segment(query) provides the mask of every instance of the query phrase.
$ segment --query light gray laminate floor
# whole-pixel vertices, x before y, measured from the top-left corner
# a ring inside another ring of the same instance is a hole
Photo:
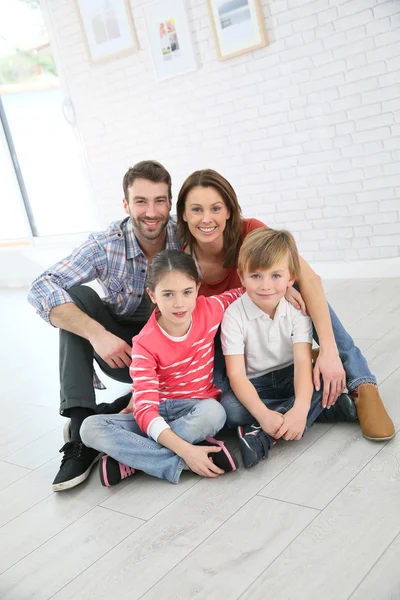
[[[155,599],[253,600],[269,598],[276,600],[400,600],[400,434],[388,443],[374,443],[363,438],[357,424],[315,425],[300,442],[279,442],[266,460],[251,470],[243,469],[215,480],[204,480],[186,472],[177,486],[140,474],[111,489],[102,488],[95,469],[88,482],[68,492],[52,494],[51,482],[59,466],[63,419],[58,416],[58,332],[42,322],[25,300],[26,290],[4,290],[0,290],[1,335],[0,462],[0,599],[19,600]],[[400,280],[326,281],[325,289],[333,306],[367,357],[377,377],[384,401],[399,431],[400,417]],[[107,392],[99,392],[98,400],[109,400],[130,388],[107,380]]]

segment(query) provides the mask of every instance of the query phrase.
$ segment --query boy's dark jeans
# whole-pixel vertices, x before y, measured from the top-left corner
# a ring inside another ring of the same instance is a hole
[[[293,407],[295,399],[294,384],[294,366],[292,365],[250,380],[254,386],[262,402],[270,409],[284,414]],[[255,423],[255,419],[251,414],[239,401],[230,387],[227,391],[223,392],[221,402],[227,414],[226,425],[231,428],[243,425],[250,425]],[[321,401],[322,397],[323,387],[321,382],[321,388],[318,392],[314,390],[306,423],[306,430],[311,426],[323,410]]]
[[[60,380],[60,414],[68,417],[70,408],[81,407],[97,411],[95,395],[93,384],[93,358],[97,362],[101,369],[110,377],[120,382],[131,383],[128,367],[113,369],[95,352],[89,341],[75,334],[60,329],[60,354],[59,358]],[[116,318],[94,290],[86,286],[75,286],[67,290],[79,309],[104,326],[106,330],[126,341],[131,347],[132,337],[138,334],[145,324],[144,322],[121,321]]]

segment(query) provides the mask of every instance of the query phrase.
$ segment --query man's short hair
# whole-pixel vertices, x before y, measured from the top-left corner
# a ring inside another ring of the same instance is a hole
[[[123,179],[123,190],[125,199],[128,200],[129,193],[128,189],[136,179],[140,178],[149,180],[155,183],[160,183],[158,182],[166,183],[168,187],[168,199],[171,200],[172,194],[172,183],[170,174],[161,164],[156,161],[150,160],[145,160],[136,164],[127,171]]]
[[[300,269],[299,256],[295,240],[292,234],[285,230],[276,230],[268,228],[260,228],[247,235],[240,249],[238,260],[238,267],[239,273],[248,272],[255,272],[268,269],[281,262],[287,257],[290,275],[295,279],[299,278]]]

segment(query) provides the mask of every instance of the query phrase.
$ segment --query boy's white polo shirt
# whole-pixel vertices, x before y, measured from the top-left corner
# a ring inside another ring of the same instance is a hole
[[[279,303],[273,320],[259,308],[250,298],[246,292],[228,307],[224,315],[221,328],[221,341],[224,355],[244,355],[247,378],[255,378],[290,365],[294,362],[293,344],[301,342],[312,343],[312,323],[310,317],[304,315],[296,309],[283,297]]]

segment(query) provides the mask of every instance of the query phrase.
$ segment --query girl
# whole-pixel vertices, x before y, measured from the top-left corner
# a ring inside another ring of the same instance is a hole
[[[85,445],[106,453],[100,461],[100,475],[102,484],[106,486],[114,485],[138,469],[154,476],[178,483],[182,470],[188,468],[201,476],[216,477],[225,472],[237,470],[237,463],[226,445],[213,437],[225,424],[226,414],[219,402],[220,390],[213,385],[214,338],[226,308],[241,294],[241,289],[235,289],[218,296],[196,298],[200,284],[196,265],[190,256],[176,250],[165,250],[154,257],[149,270],[147,292],[157,308],[143,329],[132,341],[132,361],[130,372],[133,381],[132,410],[127,414],[89,416],[83,423],[80,434]]]

